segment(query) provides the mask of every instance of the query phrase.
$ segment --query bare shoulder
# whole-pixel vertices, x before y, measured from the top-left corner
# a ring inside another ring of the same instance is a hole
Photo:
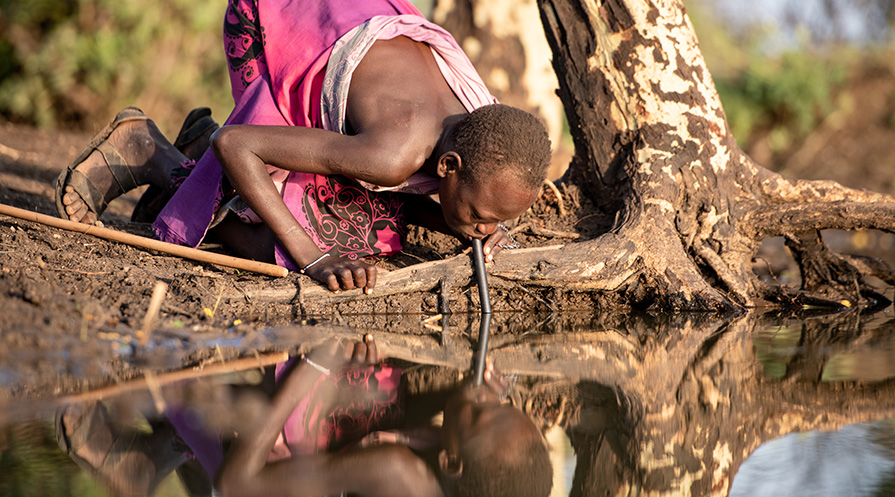
[[[369,464],[366,468],[368,475],[365,495],[378,495],[394,497],[404,496],[427,497],[444,497],[436,476],[432,469],[418,456],[406,446],[400,445],[385,444],[364,450],[368,453],[365,458]]]
[[[347,113],[348,121],[358,134],[374,134],[378,141],[384,140],[424,149],[432,149],[439,137],[446,117],[466,111],[444,79],[427,44],[415,42],[403,36],[390,40],[382,40],[375,42],[355,71],[351,81]]]

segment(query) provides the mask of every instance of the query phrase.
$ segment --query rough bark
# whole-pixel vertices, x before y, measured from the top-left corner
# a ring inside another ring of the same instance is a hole
[[[459,42],[493,93],[501,102],[521,108],[538,115],[546,124],[551,140],[557,144],[561,138],[563,121],[562,104],[556,96],[557,80],[550,64],[550,49],[545,39],[543,30],[532,28],[539,24],[539,13],[536,0],[437,0],[431,18],[449,31]]]
[[[736,145],[681,1],[611,0],[601,1],[542,0],[540,5],[577,151],[568,179],[586,186],[593,198],[620,199],[621,220],[610,234],[585,244],[626,240],[635,255],[629,263],[589,275],[597,279],[623,279],[627,283],[614,287],[633,301],[639,300],[636,286],[645,286],[653,303],[672,308],[701,308],[728,305],[751,307],[758,299],[780,297],[759,284],[751,269],[751,260],[763,238],[784,234],[792,241],[789,246],[806,248],[798,261],[802,269],[804,293],[832,300],[862,301],[861,294],[870,291],[854,264],[827,252],[816,231],[825,228],[895,228],[895,199],[886,195],[848,189],[832,182],[799,181],[779,176],[753,163]],[[891,269],[883,267],[880,272],[891,275]]]

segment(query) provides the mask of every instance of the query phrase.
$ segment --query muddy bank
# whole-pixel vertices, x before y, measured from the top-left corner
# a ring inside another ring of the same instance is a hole
[[[452,287],[413,295],[392,295],[357,303],[351,299],[305,306],[299,302],[300,288],[323,290],[316,282],[295,273],[279,279],[187,260],[0,215],[0,366],[0,389],[15,397],[36,397],[73,392],[141,375],[143,368],[162,371],[211,360],[225,360],[251,352],[294,349],[298,344],[280,340],[268,329],[290,325],[314,327],[355,327],[365,330],[438,336],[474,337],[478,326],[465,312],[478,310],[477,291],[471,285],[465,247],[451,237],[420,229],[412,229],[405,252],[376,264],[388,270],[458,257]],[[80,133],[53,133],[4,124],[0,130],[0,203],[55,216],[52,185],[59,172],[91,137]],[[545,245],[596,233],[605,219],[595,215],[574,226],[575,209],[589,209],[589,205],[575,205],[577,195],[566,195],[566,215],[560,216],[556,197],[549,191],[522,220],[515,236],[523,246]],[[150,237],[149,225],[128,222],[140,190],[113,201],[102,219],[106,227]],[[538,297],[520,292],[515,306],[501,310],[493,328],[497,334],[511,324],[534,326],[548,318],[514,311],[544,308]],[[155,329],[145,349],[136,344],[156,281],[169,285]],[[567,328],[586,325],[593,318],[587,313],[570,316]],[[448,309],[454,313],[450,322],[426,319]],[[497,285],[496,292],[513,292]],[[587,308],[586,301],[573,307]]]

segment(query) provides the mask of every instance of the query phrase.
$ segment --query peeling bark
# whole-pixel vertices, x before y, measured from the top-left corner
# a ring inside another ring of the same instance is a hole
[[[436,0],[431,18],[449,31],[461,45],[493,94],[502,102],[532,112],[544,121],[551,139],[555,144],[561,140],[563,123],[562,104],[556,96],[557,81],[550,65],[550,49],[547,45],[543,31],[531,28],[539,23],[539,13],[536,0]]]
[[[568,179],[586,184],[592,196],[619,198],[629,221],[611,239],[621,236],[632,243],[643,265],[637,270],[653,288],[650,305],[675,308],[710,308],[729,305],[750,307],[766,295],[751,269],[751,260],[764,237],[831,228],[895,228],[895,204],[889,196],[847,189],[833,182],[809,182],[784,178],[755,165],[737,146],[730,133],[720,101],[702,57],[693,30],[679,1],[616,0],[594,1],[542,0],[540,4],[567,113],[575,116],[572,131],[579,154]],[[869,288],[856,276],[860,272],[845,259],[815,258],[800,257],[804,275],[812,275],[801,290],[820,296],[835,294],[858,303]],[[807,250],[814,254],[824,251],[822,243]],[[605,236],[585,243],[604,243]],[[830,269],[821,272],[818,263]],[[816,270],[804,269],[813,263]]]

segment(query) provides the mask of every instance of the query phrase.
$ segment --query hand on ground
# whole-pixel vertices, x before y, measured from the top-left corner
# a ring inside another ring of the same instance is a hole
[[[352,260],[334,257],[327,257],[307,270],[306,274],[314,279],[323,283],[330,291],[348,290],[362,287],[367,295],[371,293],[376,284],[378,269],[360,260]]]

